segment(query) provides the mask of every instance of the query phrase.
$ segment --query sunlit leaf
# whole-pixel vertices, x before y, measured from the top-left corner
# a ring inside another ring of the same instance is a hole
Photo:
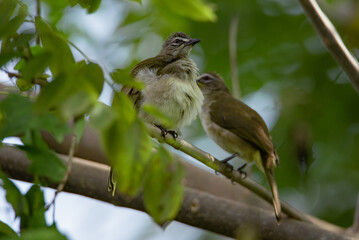
[[[169,9],[176,14],[181,15],[179,16],[184,16],[197,21],[211,21],[213,22],[217,20],[217,16],[214,12],[213,7],[209,5],[209,4],[202,0],[181,0],[173,1],[159,0],[155,0],[154,3],[158,4],[159,7],[165,8]]]
[[[163,126],[170,126],[172,125],[172,121],[170,120],[168,116],[155,106],[154,105],[146,104],[141,107],[143,111],[147,113],[157,119],[158,119],[158,121],[162,123]]]
[[[111,110],[116,112],[117,117],[109,126],[102,130],[102,140],[104,148],[111,163],[117,183],[117,188],[120,192],[134,197],[139,191],[141,187],[145,171],[152,148],[152,141],[143,122],[137,118],[133,105],[127,96],[120,92],[118,95],[119,102]]]
[[[56,230],[55,228],[42,228],[38,229],[34,229],[23,231],[21,236],[20,240],[50,240],[48,239],[55,240],[66,240],[67,238]]]
[[[3,237],[17,237],[17,233],[10,227],[5,223],[1,221],[0,222],[0,240],[2,236]]]
[[[54,61],[50,62],[50,68],[55,77],[60,74],[69,73],[73,70],[74,64],[74,59],[70,48],[67,43],[61,35],[54,30],[46,23],[40,18],[36,16],[35,21],[37,30],[40,36],[43,46],[44,50],[50,53],[53,57]]]
[[[123,86],[133,87],[140,90],[144,88],[144,83],[139,81],[134,80],[130,75],[130,70],[128,69],[116,69],[110,74],[113,81],[120,84],[125,85]]]
[[[181,183],[185,173],[183,167],[180,163],[173,161],[171,154],[167,150],[162,147],[159,147],[158,151],[152,158],[148,168],[145,181],[143,195],[144,193],[144,202],[146,210],[154,219],[157,223],[162,224],[175,218],[180,208],[182,201],[184,192],[184,188]]]
[[[57,182],[61,180],[66,170],[66,168],[62,161],[59,158],[53,151],[32,146],[18,146],[18,148],[26,152],[28,159],[32,162],[28,170],[35,175],[47,177],[52,180]]]

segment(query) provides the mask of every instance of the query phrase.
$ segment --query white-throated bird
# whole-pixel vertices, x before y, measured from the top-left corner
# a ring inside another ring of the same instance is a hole
[[[239,100],[235,99],[231,94],[228,88],[221,77],[215,73],[210,72],[202,74],[198,79],[197,82],[204,96],[204,101],[200,115],[201,121],[206,133],[222,148],[233,155],[223,161],[226,163],[237,155],[248,162],[254,161],[260,170],[265,173],[271,189],[273,198],[273,205],[278,223],[281,217],[281,209],[276,182],[273,175],[274,167],[279,164],[279,160],[266,124],[257,112]]]
[[[146,87],[142,90],[138,90],[130,87],[124,86],[121,91],[129,95],[136,108],[139,112],[139,116],[147,122],[155,125],[160,128],[164,137],[169,132],[173,137],[177,137],[176,131],[182,127],[191,123],[196,117],[200,111],[203,100],[203,95],[196,82],[198,75],[198,70],[196,65],[189,57],[192,47],[200,41],[199,39],[193,39],[187,34],[180,32],[175,32],[168,37],[164,43],[160,52],[157,56],[146,59],[136,65],[131,71],[131,75],[135,80],[143,82]],[[141,110],[141,105],[149,104],[154,106],[167,116],[171,123],[170,125],[166,125],[159,119],[155,116]],[[111,172],[109,183],[109,190],[113,192],[115,191]]]

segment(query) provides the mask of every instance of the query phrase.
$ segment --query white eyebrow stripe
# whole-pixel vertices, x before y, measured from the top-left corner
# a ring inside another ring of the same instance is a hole
[[[176,39],[181,40],[185,42],[188,42],[190,40],[185,38],[179,37],[175,37],[174,40],[178,40]]]

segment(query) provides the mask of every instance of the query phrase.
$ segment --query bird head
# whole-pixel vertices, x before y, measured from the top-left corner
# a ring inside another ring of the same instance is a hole
[[[172,59],[177,59],[186,58],[188,57],[193,46],[199,42],[200,42],[200,39],[193,39],[188,35],[182,32],[175,32],[169,36],[163,45],[160,54],[164,56],[168,57]]]
[[[201,90],[204,95],[210,95],[216,92],[223,91],[230,93],[228,92],[230,92],[224,81],[221,77],[221,76],[213,72],[209,72],[201,74],[197,80],[197,84]]]

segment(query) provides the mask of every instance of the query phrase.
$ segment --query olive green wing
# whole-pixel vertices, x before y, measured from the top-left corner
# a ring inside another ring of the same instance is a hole
[[[274,147],[267,127],[265,123],[258,113],[244,103],[235,99],[229,94],[221,94],[219,98],[210,105],[210,116],[212,121],[221,127],[226,129],[255,146],[262,152],[269,153],[274,152]]]

